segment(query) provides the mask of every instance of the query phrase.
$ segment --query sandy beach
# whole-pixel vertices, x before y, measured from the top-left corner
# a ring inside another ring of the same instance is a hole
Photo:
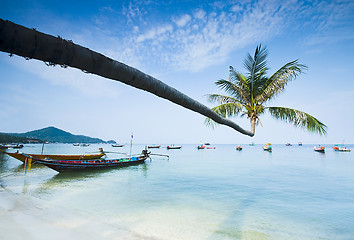
[[[0,187],[0,239],[23,240],[45,240],[49,239],[53,240],[72,239],[142,239],[143,237],[130,232],[102,222],[98,221],[89,216],[81,214],[67,212],[65,208],[61,208],[44,202],[41,204],[42,200],[32,199],[20,194],[14,193],[4,187]]]

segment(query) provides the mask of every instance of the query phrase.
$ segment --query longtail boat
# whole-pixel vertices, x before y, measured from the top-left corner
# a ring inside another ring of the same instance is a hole
[[[124,145],[122,144],[112,144],[112,147],[124,147]]]
[[[38,160],[36,159],[43,160],[47,159],[66,160],[83,160],[98,159],[104,156],[106,154],[103,152],[104,151],[100,149],[101,152],[97,154],[92,154],[72,155],[59,155],[39,154],[30,154],[22,153],[18,151],[14,153],[7,152],[3,152],[6,154],[23,162],[25,162],[27,156],[32,157],[32,158]]]
[[[146,147],[151,148],[160,148],[162,146],[160,145],[149,145]]]
[[[182,148],[182,146],[178,146],[170,145],[172,146],[167,146],[167,149],[178,149]]]
[[[34,158],[33,160],[50,168],[59,172],[72,171],[84,170],[103,169],[121,167],[133,165],[137,165],[145,162],[145,160],[149,157],[149,153],[147,150],[143,150],[141,155],[136,157],[131,157],[116,159],[107,159],[85,160],[62,160],[46,159],[48,160],[36,159]]]

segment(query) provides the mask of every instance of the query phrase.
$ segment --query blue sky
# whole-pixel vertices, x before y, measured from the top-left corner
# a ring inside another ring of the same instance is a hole
[[[253,53],[259,43],[268,48],[268,64],[271,74],[288,62],[297,59],[309,67],[307,72],[288,84],[285,91],[268,105],[290,107],[310,113],[328,126],[328,133],[325,137],[310,133],[274,119],[265,114],[260,117],[263,127],[257,126],[255,138],[244,136],[228,127],[222,126],[211,129],[204,125],[204,117],[151,94],[114,81],[88,74],[76,69],[63,69],[59,67],[47,67],[44,63],[34,60],[27,61],[17,56],[12,57],[0,52],[0,132],[24,132],[50,126],[54,126],[72,133],[92,136],[106,140],[113,139],[119,142],[128,142],[132,131],[136,143],[197,143],[202,142],[221,143],[275,143],[298,142],[319,144],[326,143],[354,143],[354,130],[352,122],[354,118],[354,78],[352,72],[354,65],[354,1],[344,1],[176,1],[32,1],[1,0],[0,17],[48,34],[57,35],[134,67],[161,80],[209,107],[215,106],[206,101],[205,94],[220,93],[214,83],[217,79],[227,78],[229,64],[240,72],[244,72],[243,61],[247,53]],[[232,118],[245,129],[251,129],[247,118]]]

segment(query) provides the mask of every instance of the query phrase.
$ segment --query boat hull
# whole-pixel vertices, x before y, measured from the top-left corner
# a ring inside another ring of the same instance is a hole
[[[160,148],[162,146],[160,145],[154,145],[150,146],[146,146],[149,148]]]
[[[170,147],[172,146],[167,146],[167,149],[181,149],[182,146],[178,146]]]
[[[141,156],[139,157],[127,158],[108,160],[79,160],[74,161],[56,160],[40,160],[36,159],[36,162],[44,165],[50,168],[59,172],[76,171],[102,169],[116,168],[121,167],[141,164],[144,163],[148,156]]]
[[[267,151],[271,152],[272,150],[272,148],[270,147],[264,147],[263,145],[263,150],[266,151]]]
[[[105,154],[103,153],[97,154],[93,154],[73,155],[52,155],[32,154],[25,154],[25,155],[21,153],[11,153],[5,152],[5,154],[7,154],[12,157],[17,159],[23,162],[27,159],[26,155],[31,157],[34,159],[44,160],[47,159],[66,160],[83,160],[98,159],[104,156]]]

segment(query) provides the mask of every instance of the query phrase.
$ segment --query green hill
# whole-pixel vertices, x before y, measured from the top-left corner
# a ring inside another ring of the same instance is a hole
[[[38,139],[30,139],[25,137],[15,136],[8,134],[4,133],[0,133],[0,143],[4,144],[11,143],[22,143],[39,142],[44,142]]]
[[[32,131],[31,131],[24,133],[7,133],[6,135],[25,138],[30,139],[38,139],[49,142],[68,143],[107,143],[107,142],[101,139],[97,138],[92,138],[87,136],[81,135],[75,135],[57,128],[53,127],[49,127],[41,129]],[[109,141],[110,143],[113,141]]]

